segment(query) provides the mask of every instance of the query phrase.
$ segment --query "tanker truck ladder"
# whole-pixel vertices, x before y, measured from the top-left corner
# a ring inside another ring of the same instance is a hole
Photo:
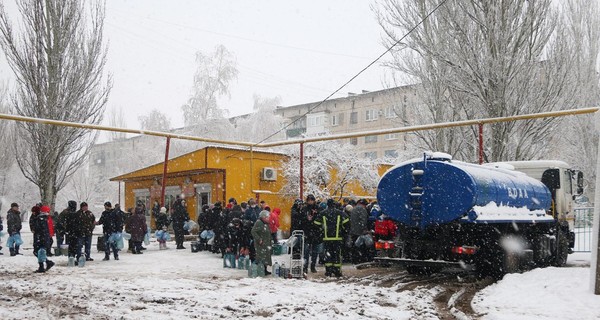
[[[410,198],[409,205],[411,209],[411,218],[414,222],[414,226],[424,228],[424,225],[420,224],[423,217],[422,206],[422,196],[424,191],[422,185],[422,178],[424,174],[424,170],[413,168],[412,172],[413,180],[413,185],[409,194]]]

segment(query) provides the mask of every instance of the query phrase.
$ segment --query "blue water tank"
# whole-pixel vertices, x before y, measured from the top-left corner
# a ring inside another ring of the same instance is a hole
[[[408,226],[420,227],[424,228],[433,224],[443,224],[472,215],[474,206],[485,206],[493,202],[500,206],[519,208],[526,208],[530,210],[548,210],[551,203],[551,194],[544,184],[537,180],[515,171],[446,160],[428,160],[424,159],[406,162],[390,169],[382,177],[378,185],[377,198],[382,211],[392,218]]]

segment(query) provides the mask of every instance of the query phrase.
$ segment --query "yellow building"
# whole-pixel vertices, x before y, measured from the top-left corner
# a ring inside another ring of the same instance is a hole
[[[191,219],[196,220],[203,205],[221,201],[225,207],[228,198],[234,198],[240,203],[251,198],[258,198],[265,201],[271,208],[281,208],[280,222],[282,230],[290,230],[290,209],[297,194],[291,195],[278,194],[285,183],[283,176],[279,174],[283,162],[288,160],[288,155],[280,153],[246,150],[237,148],[209,146],[168,160],[167,181],[165,191],[165,206],[170,206],[175,200],[177,196],[183,195],[186,200],[188,212]],[[154,219],[150,217],[152,207],[155,201],[160,202],[161,183],[163,172],[163,163],[160,163],[129,173],[112,178],[109,180],[125,182],[125,204],[123,208],[133,207],[139,199],[146,204],[148,221],[154,226]],[[389,166],[379,167],[379,175],[383,174]],[[360,195],[367,195],[359,191],[352,193]],[[356,183],[349,188],[356,190]]]

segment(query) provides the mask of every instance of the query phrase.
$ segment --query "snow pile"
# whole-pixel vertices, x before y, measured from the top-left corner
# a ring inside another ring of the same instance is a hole
[[[546,214],[545,210],[530,210],[525,207],[514,207],[499,205],[492,201],[484,206],[474,206],[472,210],[478,215],[476,221],[488,221],[492,220],[513,221],[553,221],[552,216]]]
[[[484,289],[475,296],[472,303],[474,310],[481,314],[486,314],[485,319],[578,319],[600,319],[600,296],[592,295],[589,291],[589,268],[574,268],[551,268],[537,269],[521,274],[510,274],[505,276],[503,280]]]

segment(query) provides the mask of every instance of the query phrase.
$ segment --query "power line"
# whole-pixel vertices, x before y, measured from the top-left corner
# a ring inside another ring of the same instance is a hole
[[[413,27],[404,35],[380,55],[341,86],[316,105],[308,109],[304,114],[270,135],[255,144],[257,145],[262,143],[286,129],[307,115],[320,106],[355,79],[365,71],[372,66],[395,47],[400,43],[426,20],[438,9],[448,0],[443,0],[430,12],[418,23]]]

